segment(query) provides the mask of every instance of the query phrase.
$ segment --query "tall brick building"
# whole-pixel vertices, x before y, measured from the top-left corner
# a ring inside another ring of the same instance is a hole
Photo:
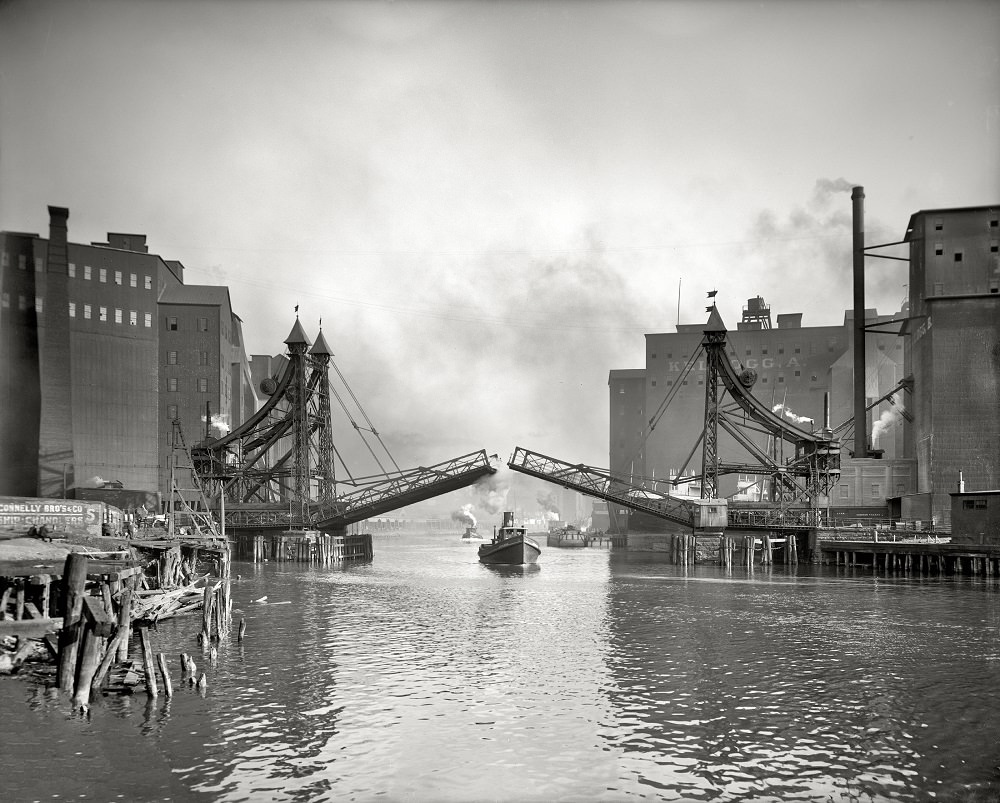
[[[76,488],[97,487],[107,483],[146,493],[166,493],[171,419],[180,418],[189,444],[204,436],[206,408],[222,422],[233,426],[255,410],[257,403],[242,342],[241,323],[230,307],[227,288],[184,285],[182,264],[149,253],[144,234],[109,233],[106,243],[77,244],[68,241],[68,209],[50,206],[49,238],[30,233],[0,232],[0,356],[3,360],[0,393],[3,402],[0,453],[5,455],[0,494],[62,497]]]
[[[918,467],[916,492],[921,496],[913,500],[913,509],[944,523],[950,521],[951,493],[958,490],[959,471],[964,477],[966,491],[1000,490],[1000,206],[983,206],[919,211],[911,216],[905,238],[910,245],[910,316],[904,331],[908,345],[907,370],[914,377],[913,444]]]

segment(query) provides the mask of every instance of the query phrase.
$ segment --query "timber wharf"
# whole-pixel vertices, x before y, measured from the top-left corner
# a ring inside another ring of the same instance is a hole
[[[747,568],[777,564],[792,565],[806,563],[871,569],[888,573],[931,574],[940,576],[1000,578],[1000,544],[978,544],[955,542],[951,537],[938,535],[904,536],[874,532],[859,537],[857,531],[836,530],[808,532],[723,534],[668,534],[656,536],[630,534],[614,545],[667,554],[670,562],[678,565],[718,564],[729,568],[740,565]]]
[[[161,687],[168,697],[173,693],[168,661],[163,653],[154,654],[149,630],[158,620],[201,609],[200,632],[196,633],[204,653],[213,654],[229,634],[232,615],[230,588],[230,551],[227,543],[217,540],[163,540],[123,543],[121,549],[98,551],[88,546],[66,544],[66,555],[3,560],[10,549],[0,551],[0,675],[21,673],[57,687],[71,698],[74,707],[85,711],[95,697],[109,693],[129,693],[142,681],[150,698],[156,698]],[[203,691],[207,683],[204,673],[196,679],[194,662],[186,654],[181,656],[180,677]],[[208,573],[198,576],[199,558],[203,569],[207,563],[219,573],[213,580]]]

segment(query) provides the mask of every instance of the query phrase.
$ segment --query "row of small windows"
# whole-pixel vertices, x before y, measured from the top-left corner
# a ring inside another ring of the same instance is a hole
[[[782,355],[786,352],[783,345],[778,345],[777,350],[777,354]],[[761,354],[766,355],[769,353],[767,345],[761,348]],[[801,354],[801,347],[797,346],[793,349],[795,354]],[[732,356],[736,356],[736,349],[730,348],[728,353]],[[748,346],[745,351],[746,355],[749,356],[752,354],[752,349]],[[666,354],[666,359],[673,359],[672,351]],[[827,345],[831,351],[836,345],[832,342]],[[658,358],[655,352],[650,355],[652,360]],[[688,355],[684,353],[679,359],[687,359]]]
[[[179,379],[175,377],[169,377],[167,380],[167,392],[179,392]],[[208,378],[198,378],[196,381],[196,386],[197,392],[208,393]],[[176,414],[168,417],[176,418]]]
[[[943,220],[939,218],[934,220],[934,231],[943,231]],[[992,229],[997,229],[1000,225],[1000,219],[994,219],[989,220],[988,226]]]
[[[953,254],[953,259],[955,263],[960,263],[964,261],[964,252],[960,251],[955,251]],[[944,256],[944,247],[943,243],[935,243],[935,256]],[[1000,246],[997,241],[991,241],[990,246],[990,253],[996,253],[1000,252]]]
[[[124,282],[124,272],[115,269],[112,274],[114,284],[121,286]],[[106,268],[100,267],[97,272],[98,281],[107,284],[109,273]],[[93,277],[93,267],[85,264],[83,266],[82,279],[90,281]],[[18,266],[20,270],[27,270],[27,254],[18,254]],[[131,272],[128,277],[130,287],[138,288],[139,275]],[[44,269],[44,260],[40,257],[35,257],[34,262],[35,271],[41,273]],[[69,278],[77,278],[77,265],[71,262],[67,265]],[[143,289],[152,290],[152,277],[148,275],[143,275]],[[8,252],[3,252],[3,267],[9,267],[9,256]]]
[[[179,365],[179,351],[167,351],[167,365]],[[207,351],[198,351],[198,365],[203,366],[207,366],[209,363],[209,355]]]
[[[109,308],[104,306],[97,306],[97,320],[107,323]],[[86,320],[91,320],[93,316],[93,308],[91,304],[82,304],[82,317]],[[138,326],[138,310],[128,310],[128,323],[132,326]],[[114,307],[114,323],[119,324],[124,323],[124,310]],[[76,302],[69,302],[69,318],[77,318],[78,306]],[[152,318],[151,313],[143,313],[143,323],[145,328],[152,328]],[[37,308],[39,300],[35,303]]]
[[[776,379],[777,383],[784,383],[786,378],[782,375],[780,375]],[[814,374],[810,376],[812,382],[818,381],[818,375]],[[761,380],[762,383],[767,384],[769,380],[767,376],[763,376]],[[801,377],[801,371],[797,370],[793,372],[795,377]],[[668,387],[674,385],[674,380],[667,380],[666,384]],[[704,385],[704,379],[700,377],[697,381],[698,385]],[[657,380],[651,380],[651,386],[656,387],[657,385]],[[689,384],[688,380],[681,380],[681,384],[685,386]],[[619,392],[624,393],[624,388]]]
[[[169,331],[179,331],[179,319],[175,316],[168,316],[166,319],[166,329]],[[196,320],[196,331],[205,332],[209,331],[209,319],[206,317],[198,317]]]

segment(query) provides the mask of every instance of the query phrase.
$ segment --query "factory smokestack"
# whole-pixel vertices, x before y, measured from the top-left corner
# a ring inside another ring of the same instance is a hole
[[[965,485],[962,471],[959,471],[958,492],[963,494],[965,491]]]
[[[865,246],[864,219],[864,191],[862,186],[855,186],[852,191],[853,229],[853,268],[854,344],[853,378],[854,386],[854,458],[866,458],[868,453],[867,440],[868,430],[866,424],[865,340],[865,313],[864,250]]]

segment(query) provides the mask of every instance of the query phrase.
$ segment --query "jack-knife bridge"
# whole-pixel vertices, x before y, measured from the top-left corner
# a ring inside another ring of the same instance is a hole
[[[701,473],[677,477],[672,484],[700,482],[701,499],[673,496],[629,475],[560,460],[517,447],[507,465],[512,469],[672,523],[703,530],[731,528],[800,530],[829,525],[824,502],[840,475],[840,441],[826,420],[822,429],[810,432],[779,415],[751,394],[757,375],[752,369],[734,366],[727,355],[727,329],[713,303],[700,347],[706,362],[704,425],[685,463],[701,448]],[[719,496],[719,476],[736,472],[756,475],[770,485],[772,504],[740,508]],[[748,455],[743,462],[722,461],[719,451],[720,430],[731,437]],[[675,393],[698,360],[695,353],[673,387]],[[671,398],[670,394],[650,423],[651,432]],[[756,441],[761,434],[773,447],[769,449],[760,447]],[[787,458],[774,445],[790,444]]]
[[[354,478],[346,469],[333,437],[331,396],[344,403],[331,386],[330,367],[339,372],[321,330],[312,346],[298,319],[285,341],[288,349],[282,372],[261,382],[261,390],[269,397],[263,406],[243,424],[222,437],[199,444],[191,449],[193,465],[202,489],[219,515],[224,515],[226,530],[280,531],[305,527],[334,533],[343,531],[348,525],[473,484],[498,470],[484,449],[431,465],[401,470],[390,455],[391,466],[386,470],[370,445],[366,443],[383,474]],[[367,429],[352,421],[364,440],[362,429],[382,442],[365,414]],[[343,472],[339,478],[335,467],[339,461]]]

